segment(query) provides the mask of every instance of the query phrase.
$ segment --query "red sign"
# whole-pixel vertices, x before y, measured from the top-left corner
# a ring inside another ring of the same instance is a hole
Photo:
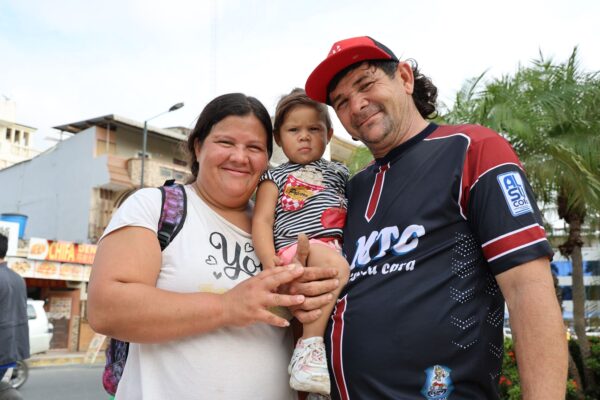
[[[89,244],[80,244],[69,242],[54,241],[37,238],[31,238],[29,242],[29,247],[28,258],[38,260],[42,260],[63,262],[92,265],[93,263],[97,247],[98,246]]]

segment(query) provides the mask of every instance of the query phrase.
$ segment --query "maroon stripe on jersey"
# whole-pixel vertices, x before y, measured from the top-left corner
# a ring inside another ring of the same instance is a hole
[[[462,215],[466,220],[469,201],[470,191],[479,178],[500,165],[507,164],[515,164],[521,169],[523,169],[519,160],[508,142],[492,130],[481,126],[473,125],[468,125],[464,126],[439,126],[426,140],[444,139],[456,136],[461,136],[465,138],[466,142],[466,152],[461,179],[460,196],[459,203]]]
[[[341,400],[348,400],[349,398],[348,392],[343,372],[342,361],[343,363],[342,354],[343,333],[344,325],[344,313],[346,309],[346,300],[347,296],[345,296],[338,301],[332,316],[333,322],[331,332],[331,360],[334,378]]]
[[[385,178],[385,173],[389,168],[389,163],[384,165],[380,166],[379,172],[377,173],[368,204],[365,214],[365,218],[369,223],[372,218],[376,212],[377,208],[380,198],[383,185]]]
[[[545,230],[539,224],[533,224],[523,228],[510,232],[487,242],[482,245],[483,252],[485,257],[488,261],[492,261],[502,256],[517,250],[531,245],[541,241],[546,240]]]

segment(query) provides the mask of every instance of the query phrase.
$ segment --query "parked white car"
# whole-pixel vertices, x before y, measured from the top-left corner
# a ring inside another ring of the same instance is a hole
[[[50,347],[50,343],[53,333],[53,325],[48,320],[47,315],[43,307],[45,301],[28,299],[27,302],[27,307],[29,331],[30,347],[30,355],[48,351]]]

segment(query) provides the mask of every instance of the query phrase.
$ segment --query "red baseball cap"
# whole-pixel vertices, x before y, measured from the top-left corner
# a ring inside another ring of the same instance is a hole
[[[308,96],[317,101],[328,104],[327,93],[327,88],[330,82],[338,72],[349,66],[358,62],[369,60],[390,60],[399,61],[392,51],[384,45],[367,36],[345,39],[334,43],[326,58],[317,66],[307,79],[305,86],[305,90]]]

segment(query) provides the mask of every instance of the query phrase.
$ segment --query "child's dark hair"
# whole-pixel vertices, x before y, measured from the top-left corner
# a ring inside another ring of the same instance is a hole
[[[283,96],[279,101],[276,108],[273,133],[276,140],[279,140],[281,127],[285,120],[285,118],[289,111],[298,106],[306,106],[311,107],[318,111],[320,118],[325,124],[328,131],[332,128],[332,122],[326,105],[318,102],[308,97],[303,89],[299,88],[295,88],[288,94]]]

